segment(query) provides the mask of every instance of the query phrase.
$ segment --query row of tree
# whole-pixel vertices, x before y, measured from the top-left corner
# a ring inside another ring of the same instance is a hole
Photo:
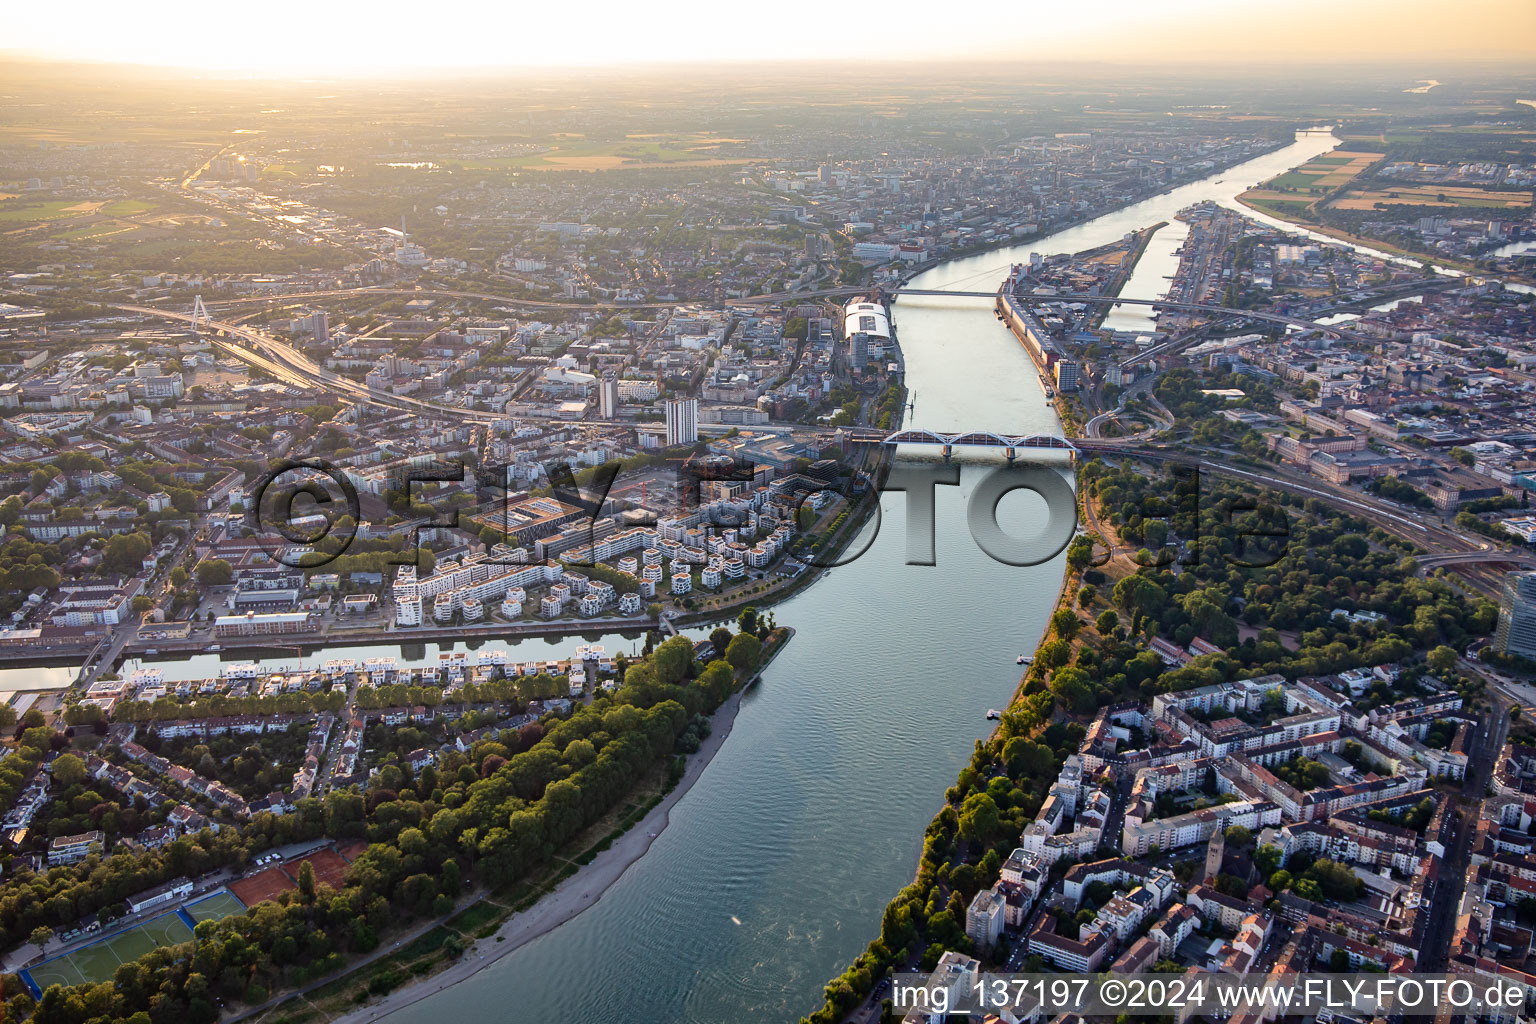
[[[312,873],[300,873],[298,889],[242,915],[199,924],[192,943],[162,948],[119,968],[111,983],[50,987],[34,1011],[37,1024],[77,1024],[134,1019],[141,1013],[156,1024],[212,1022],[228,1002],[262,1002],[269,992],[319,976],[376,947],[382,931],[405,920],[448,914],[468,879],[496,888],[522,879],[629,796],[637,781],[696,742],[706,730],[697,717],[717,707],[757,666],[763,642],[753,633],[731,636],[724,657],[699,666],[689,639],[675,637],[657,645],[647,659],[628,667],[618,692],[577,708],[567,719],[554,717],[478,741],[467,753],[451,751],[415,776],[398,764],[386,765],[365,791],[335,791],[322,800],[303,800],[290,815],[257,814],[244,827],[181,837],[160,851],[120,852],[38,874],[23,871],[0,884],[0,930],[12,945],[39,927],[63,926],[173,877],[246,864],[252,854],[273,845],[321,837],[368,841],[338,889],[316,883]]]

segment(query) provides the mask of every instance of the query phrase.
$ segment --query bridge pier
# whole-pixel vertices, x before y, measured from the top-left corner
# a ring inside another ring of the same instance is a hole
[[[1013,463],[1015,461],[1017,453],[1015,447],[1010,446],[1005,449],[1006,458],[1009,463]]]
[[[948,443],[943,445],[942,453],[944,459],[947,461],[952,457],[953,445]]]

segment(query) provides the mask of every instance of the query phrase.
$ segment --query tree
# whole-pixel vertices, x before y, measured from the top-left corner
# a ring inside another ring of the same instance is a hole
[[[755,606],[748,606],[741,611],[738,617],[738,627],[741,633],[757,633],[758,614]]]
[[[152,549],[152,541],[146,533],[116,534],[108,540],[103,550],[103,567],[109,570],[125,574],[133,574],[140,571],[143,561]]]
[[[1297,881],[1296,892],[1301,893],[1301,882],[1311,880],[1315,882],[1322,895],[1334,900],[1349,900],[1356,896],[1362,884],[1360,880],[1349,867],[1343,864],[1325,858],[1315,861],[1306,871],[1307,878]]]
[[[187,583],[189,576],[185,568],[180,565],[176,565],[169,573],[169,581],[171,585],[176,588],[180,588]]]
[[[1241,878],[1225,873],[1217,874],[1215,882],[1215,887],[1217,891],[1237,899],[1243,899],[1247,894],[1247,887]]]
[[[1056,668],[1066,664],[1071,656],[1071,645],[1064,640],[1056,637],[1037,648],[1034,661],[1048,668]]]
[[[1124,578],[1117,583],[1113,590],[1113,599],[1124,611],[1154,614],[1161,610],[1166,600],[1166,593],[1161,586],[1146,576],[1135,574]]]
[[[1062,637],[1069,640],[1075,637],[1081,626],[1081,621],[1078,617],[1070,608],[1062,607],[1053,614],[1052,624],[1057,633]]]
[[[1065,710],[1081,714],[1091,711],[1097,706],[1094,692],[1088,684],[1088,676],[1082,669],[1072,666],[1059,669],[1055,672],[1050,687],[1052,693]]]
[[[1043,776],[1051,773],[1055,765],[1055,756],[1052,750],[1044,744],[1016,735],[1006,743],[1003,749],[1003,759],[1013,777],[1017,779]]]
[[[46,925],[39,925],[33,929],[28,940],[41,950],[52,937],[53,933],[53,929]]]
[[[1086,534],[1075,537],[1068,547],[1067,558],[1069,568],[1075,571],[1085,568],[1091,564],[1094,544],[1093,538]]]
[[[67,787],[84,782],[87,776],[87,771],[84,762],[77,756],[71,753],[66,753],[59,756],[52,764],[52,771],[55,778],[63,785]]]
[[[1307,877],[1301,877],[1295,879],[1291,887],[1292,891],[1301,898],[1313,901],[1322,900],[1322,893],[1318,884],[1314,879]]]
[[[1446,645],[1440,645],[1429,651],[1426,657],[1429,668],[1437,674],[1445,674],[1450,672],[1455,668],[1458,656],[1456,650]]]
[[[972,793],[962,804],[959,815],[959,832],[962,837],[972,842],[986,844],[996,836],[1000,826],[1000,815],[996,803],[985,793]]]
[[[1095,623],[1095,627],[1101,635],[1108,636],[1112,634],[1119,624],[1119,615],[1114,609],[1108,609],[1099,615]]]
[[[196,568],[196,576],[199,584],[206,586],[226,586],[232,581],[232,567],[229,562],[223,559],[213,559],[200,561]]]
[[[679,636],[670,638],[657,647],[653,653],[651,663],[660,682],[668,684],[675,684],[687,678],[694,658],[693,645],[686,637]]]
[[[312,864],[308,860],[301,862],[297,878],[297,884],[301,899],[306,904],[313,903],[315,898],[315,876]]]
[[[132,601],[131,606],[133,613],[142,615],[150,610],[154,607],[153,600],[146,595],[141,594],[135,596]]]
[[[726,649],[725,658],[738,673],[747,673],[756,669],[761,659],[762,642],[754,635],[744,632],[734,637]]]
[[[727,627],[721,626],[711,631],[709,635],[709,641],[714,648],[717,656],[722,656],[730,642],[733,635]]]

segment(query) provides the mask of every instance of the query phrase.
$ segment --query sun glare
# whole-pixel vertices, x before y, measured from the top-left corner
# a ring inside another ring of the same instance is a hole
[[[687,0],[648,5],[602,0],[582,4],[578,18],[568,6],[477,2],[424,6],[388,0],[362,7],[279,0],[257,7],[204,6],[179,12],[92,1],[16,8],[6,14],[5,50],[50,58],[185,67],[227,72],[387,77],[425,70],[515,69],[669,62],[935,60],[965,57],[1026,61],[1111,60],[1228,62],[1262,54],[1319,60],[1351,54],[1367,38],[1372,56],[1513,57],[1536,52],[1536,20],[1525,0],[1478,0],[1453,23],[1431,13],[1425,0],[1390,3],[1374,0],[1348,5],[1302,0],[1288,6],[1279,33],[1271,9],[1207,0],[1171,0],[1151,6],[1135,0],[1109,0],[1092,6],[982,0],[943,5],[905,0],[881,6],[876,17],[866,8],[796,0],[762,9]],[[1314,19],[1327,19],[1327,32],[1309,30]]]

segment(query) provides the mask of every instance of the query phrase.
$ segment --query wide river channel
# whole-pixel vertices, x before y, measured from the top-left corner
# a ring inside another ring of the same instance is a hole
[[[978,739],[988,733],[987,709],[1004,706],[1021,676],[1015,657],[1032,652],[1051,613],[1063,573],[1062,557],[1026,569],[996,563],[976,546],[965,526],[966,501],[990,466],[965,465],[959,487],[936,487],[936,565],[906,565],[905,496],[886,494],[878,534],[868,551],[773,610],[799,633],[744,701],[732,733],[701,778],[673,809],[669,825],[642,858],[588,911],[464,981],[387,1017],[391,1024],[549,1021],[738,1024],[794,1021],[819,1006],[822,988],[877,934],[884,905],[914,874],[922,833]],[[984,429],[1013,434],[1060,432],[1028,355],[995,318],[989,300],[924,296],[898,300],[893,315],[916,404],[908,424],[937,430]],[[1165,291],[1186,231],[1174,214],[1202,199],[1235,206],[1235,194],[1337,145],[1328,133],[1308,133],[1290,146],[1046,238],[941,265],[915,279],[916,288],[991,291],[1030,251],[1052,254],[1094,247],[1166,220],[1124,293],[1152,299]],[[1006,531],[1028,536],[1044,505],[1024,490],[1002,499],[997,518]],[[526,641],[512,649],[516,658],[547,656],[568,645]],[[1115,312],[1110,325],[1135,329],[1149,323],[1134,307]],[[175,666],[177,675],[212,675],[205,656]],[[614,637],[608,650],[631,649],[631,642]]]

